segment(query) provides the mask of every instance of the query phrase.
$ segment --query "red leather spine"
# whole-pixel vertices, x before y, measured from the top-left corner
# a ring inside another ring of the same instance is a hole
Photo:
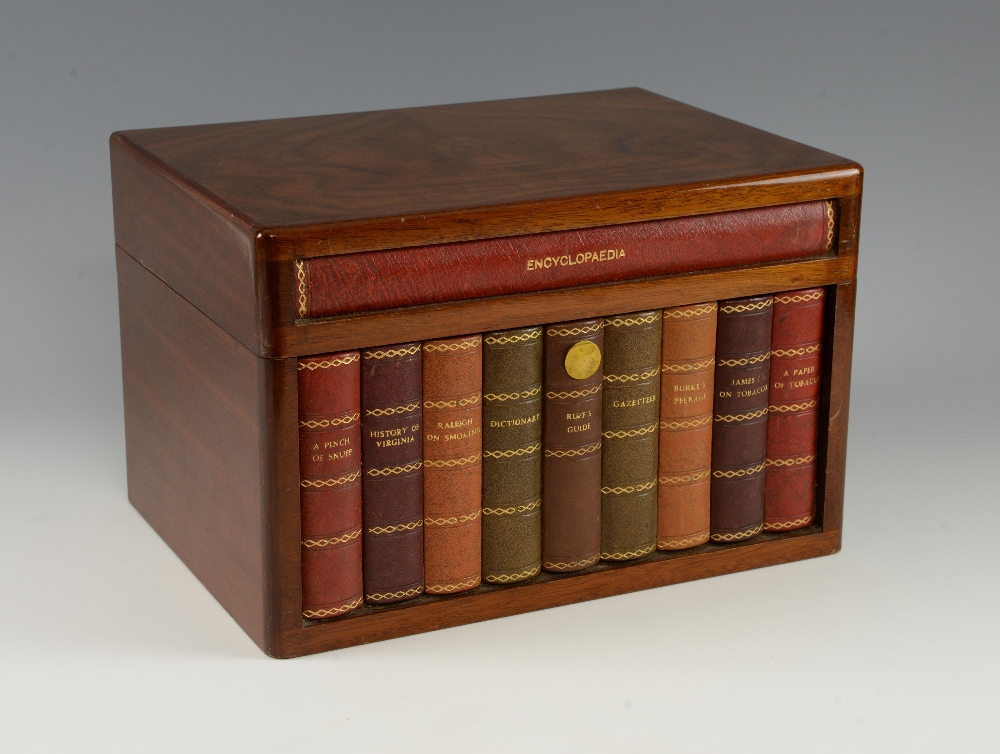
[[[300,359],[298,363],[298,383],[303,616],[308,619],[330,618],[349,612],[362,604],[362,505],[360,395],[360,356],[356,350]]]
[[[416,247],[325,256],[297,261],[298,286],[297,315],[299,319],[534,291],[822,255],[832,250],[834,222],[833,202],[820,201],[627,224]]]
[[[430,594],[448,594],[469,590],[479,585],[481,577],[482,427],[482,339],[480,335],[428,341],[423,344],[424,454],[424,535],[425,591]]]
[[[764,529],[768,531],[786,531],[801,528],[811,523],[814,514],[819,392],[825,293],[823,287],[776,294],[774,300],[767,453],[765,472],[765,506]]]
[[[363,553],[365,601],[374,604],[394,603],[415,597],[423,592],[423,471],[422,434],[422,360],[420,343],[407,343],[362,350],[361,380],[363,488]]]

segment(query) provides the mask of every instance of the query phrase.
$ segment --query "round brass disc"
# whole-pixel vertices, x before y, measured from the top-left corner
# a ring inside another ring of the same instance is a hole
[[[600,365],[602,356],[599,347],[591,341],[586,340],[575,343],[568,351],[565,360],[566,372],[573,378],[579,380],[587,379],[594,374]]]

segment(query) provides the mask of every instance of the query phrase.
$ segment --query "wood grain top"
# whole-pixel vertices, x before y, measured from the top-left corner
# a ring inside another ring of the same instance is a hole
[[[137,147],[189,185],[189,189],[257,228],[276,228],[408,216],[676,186],[717,186],[750,177],[807,175],[831,170],[860,169],[853,162],[640,89],[632,88],[562,95],[406,109],[249,122],[124,131],[111,137],[124,146]]]

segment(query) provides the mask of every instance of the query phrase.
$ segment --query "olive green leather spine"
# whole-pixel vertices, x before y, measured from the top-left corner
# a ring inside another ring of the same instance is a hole
[[[543,327],[531,327],[483,334],[483,419],[482,578],[486,583],[503,584],[516,582],[535,577],[541,570],[541,491],[543,344]]]
[[[604,376],[602,445],[602,504],[601,559],[611,561],[633,560],[651,554],[656,548],[657,522],[657,480],[662,314],[660,309],[608,317],[604,321]]]

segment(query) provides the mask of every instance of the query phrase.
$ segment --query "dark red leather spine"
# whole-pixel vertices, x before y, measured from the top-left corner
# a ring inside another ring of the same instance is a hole
[[[542,567],[549,571],[565,572],[580,570],[596,563],[599,559],[601,542],[602,398],[603,363],[583,379],[574,378],[567,372],[567,356],[571,348],[584,341],[592,343],[603,353],[603,318],[548,325],[545,330],[543,476],[542,529]]]
[[[768,412],[768,388],[773,298],[769,295],[720,301],[718,313],[712,437],[711,539],[716,542],[730,542],[748,539],[762,531],[764,510],[764,473],[766,453]]]
[[[299,319],[582,285],[822,255],[832,250],[834,213],[830,202],[819,201],[636,223],[398,249],[352,253],[298,260],[297,315]]]
[[[427,341],[423,343],[424,399],[424,513],[425,591],[430,594],[447,594],[469,590],[479,585],[481,578],[482,422],[482,339],[480,334],[449,339]]]
[[[302,568],[303,616],[309,619],[323,619],[345,614],[362,604],[362,505],[360,395],[360,356],[356,350],[299,359],[298,364],[298,383]]]
[[[786,531],[801,528],[811,523],[814,514],[819,392],[825,295],[823,287],[776,294],[774,300],[767,451],[765,471],[765,506],[764,529],[768,531]]]
[[[409,343],[362,350],[361,355],[362,454],[363,470],[363,548],[365,601],[375,604],[390,603],[412,598],[423,592],[423,478],[422,437],[422,360],[420,343]]]

